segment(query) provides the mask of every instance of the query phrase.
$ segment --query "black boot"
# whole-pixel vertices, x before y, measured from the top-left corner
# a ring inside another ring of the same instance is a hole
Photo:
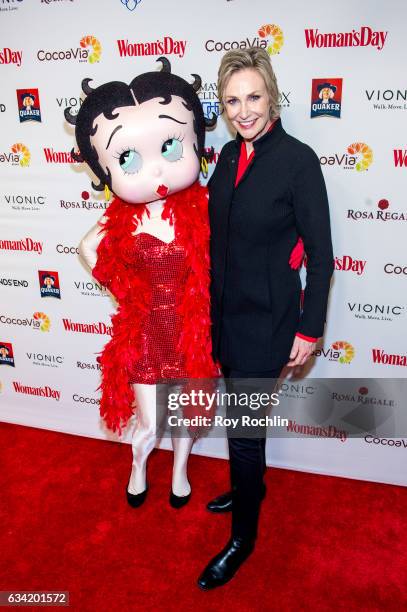
[[[223,550],[211,560],[201,575],[198,580],[198,586],[204,590],[209,590],[225,584],[232,579],[239,568],[252,552],[254,548],[254,539],[246,540],[240,537],[232,537]]]
[[[232,491],[229,491],[215,498],[208,503],[206,507],[210,512],[217,513],[222,513],[231,512],[233,503],[232,500]],[[266,487],[264,483],[263,484],[261,499],[263,500],[266,494]]]

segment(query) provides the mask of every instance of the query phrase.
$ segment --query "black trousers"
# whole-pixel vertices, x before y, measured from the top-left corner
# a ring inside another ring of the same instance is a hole
[[[266,459],[265,454],[267,429],[265,427],[254,431],[255,437],[233,437],[233,430],[228,431],[228,440],[233,504],[232,508],[232,537],[239,537],[249,540],[254,540],[257,536],[257,531],[263,484],[263,479],[266,468]],[[259,381],[252,387],[253,391],[271,393],[283,367],[265,372],[245,372],[234,370],[224,367],[223,371],[227,391],[231,393],[247,392],[247,387],[243,384],[239,384],[239,379],[266,379],[262,385]],[[230,416],[237,412],[233,406],[227,411]]]

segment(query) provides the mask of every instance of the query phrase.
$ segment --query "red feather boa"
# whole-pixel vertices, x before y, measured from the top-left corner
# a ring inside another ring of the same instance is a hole
[[[146,210],[145,204],[129,204],[115,197],[106,212],[104,229],[106,233],[98,248],[98,261],[92,272],[94,277],[111,291],[118,303],[117,312],[112,316],[113,336],[104,349],[100,358],[102,372],[100,413],[109,428],[120,433],[133,413],[134,395],[129,379],[130,366],[140,357],[140,331],[144,316],[149,312],[151,290],[146,282],[142,280],[122,255],[131,248],[134,232]],[[207,190],[197,182],[189,188],[168,197],[164,205],[163,218],[167,218],[174,227],[176,239],[185,249],[188,275],[183,296],[177,307],[183,322],[178,348],[185,357],[186,370],[190,378],[207,378],[218,376],[218,370],[211,357],[210,317],[209,310],[209,230],[207,208]]]

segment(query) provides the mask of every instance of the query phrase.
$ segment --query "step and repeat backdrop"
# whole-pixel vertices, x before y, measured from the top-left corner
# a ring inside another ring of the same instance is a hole
[[[84,234],[103,214],[107,206],[103,195],[92,190],[90,172],[70,157],[74,144],[73,128],[64,121],[65,108],[79,109],[83,100],[81,79],[91,78],[93,87],[112,80],[131,81],[137,74],[157,68],[156,59],[163,54],[170,60],[173,72],[187,78],[194,72],[202,77],[200,96],[205,114],[220,113],[216,84],[218,66],[224,51],[261,45],[268,51],[278,79],[282,121],[287,132],[312,146],[319,157],[329,193],[335,258],[335,269],[325,334],[305,375],[299,380],[285,379],[281,391],[290,419],[283,436],[268,442],[268,464],[310,471],[407,485],[406,373],[407,369],[407,258],[406,254],[407,202],[407,83],[405,78],[407,5],[401,0],[388,0],[386,5],[365,0],[335,4],[294,0],[276,4],[261,0],[208,0],[204,4],[185,0],[10,0],[0,0],[0,393],[0,418],[4,421],[113,440],[119,439],[105,430],[98,413],[100,372],[96,357],[111,335],[110,317],[116,307],[107,291],[92,279],[79,260],[77,245]],[[207,135],[207,145],[216,151],[208,170],[212,173],[222,146],[232,137],[221,115],[216,129]],[[196,442],[195,453],[226,457],[226,440],[206,438]],[[318,390],[320,380],[330,381],[328,405]],[[316,409],[321,427],[313,426]]]

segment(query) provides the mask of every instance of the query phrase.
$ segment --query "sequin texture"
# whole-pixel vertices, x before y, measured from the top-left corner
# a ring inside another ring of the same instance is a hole
[[[141,358],[131,367],[130,378],[130,383],[139,383],[154,384],[164,379],[186,378],[185,359],[178,349],[178,343],[182,325],[181,317],[177,312],[177,304],[178,296],[183,293],[187,274],[186,274],[185,249],[174,240],[169,245],[153,235],[145,233],[140,233],[135,236],[131,252],[127,254],[126,259],[130,259],[139,274],[143,274],[151,289],[151,309],[142,325],[140,346],[141,350]]]

